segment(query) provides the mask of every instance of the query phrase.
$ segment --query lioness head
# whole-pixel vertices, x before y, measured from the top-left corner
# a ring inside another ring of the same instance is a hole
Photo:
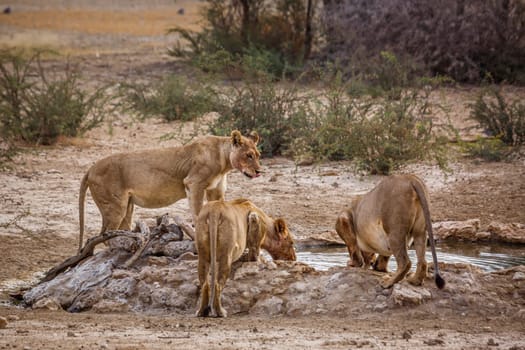
[[[350,258],[348,265],[354,267],[369,267],[373,260],[375,254],[367,252],[363,252],[358,246],[357,239],[354,227],[354,209],[359,202],[360,198],[359,197],[353,201],[351,208],[348,208],[340,214],[336,222],[336,231],[345,243],[349,252]]]
[[[288,229],[286,222],[281,218],[279,218],[274,221],[274,234],[272,238],[270,235],[266,235],[266,237],[262,244],[262,248],[266,250],[271,256],[273,260],[288,260],[295,261],[296,259],[295,249],[294,245],[294,241]]]
[[[247,137],[242,136],[238,130],[234,130],[231,134],[231,141],[233,146],[233,150],[230,154],[230,161],[233,167],[237,169],[249,178],[254,178],[259,176],[261,167],[259,161],[260,153],[257,149],[257,144],[259,140],[259,135],[255,132],[253,132]]]

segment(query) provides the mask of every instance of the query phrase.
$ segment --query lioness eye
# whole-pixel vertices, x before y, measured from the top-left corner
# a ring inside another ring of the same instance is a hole
[[[252,154],[248,154],[247,156],[249,159],[253,159],[253,155]]]

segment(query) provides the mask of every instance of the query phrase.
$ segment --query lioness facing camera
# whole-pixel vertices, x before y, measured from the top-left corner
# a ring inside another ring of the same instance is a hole
[[[229,202],[221,201],[215,201],[206,203],[198,216],[195,233],[198,256],[198,273],[201,289],[200,305],[196,315],[203,317],[213,314],[218,317],[226,317],[227,313],[221,305],[221,293],[230,274],[232,263],[240,259],[246,248],[249,252],[244,260],[253,261],[257,260],[261,248],[267,250],[274,260],[296,260],[293,240],[283,219],[272,219],[247,199],[238,199]]]
[[[84,205],[87,188],[89,190],[102,216],[102,225],[101,232],[118,229],[127,230],[131,228],[134,205],[147,208],[158,208],[167,206],[187,196],[194,224],[203,204],[204,196],[209,200],[223,200],[226,187],[226,174],[235,168],[249,178],[254,178],[260,175],[259,152],[256,147],[260,137],[254,132],[246,138],[237,130],[231,132],[231,137],[204,136],[185,146],[116,154],[97,161],[87,172],[81,181],[79,200],[79,218],[80,224],[79,251],[82,247],[84,226]]]
[[[417,257],[417,270],[406,280],[415,285],[421,285],[427,273],[427,264],[425,260],[425,254],[428,230],[429,238],[434,265],[434,274],[436,285],[440,288],[444,288],[445,282],[440,275],[433,236],[426,185],[419,178],[413,175],[393,175],[382,181],[370,192],[357,198],[352,202],[351,207],[342,212],[339,216],[336,223],[336,231],[346,244],[354,266],[369,267],[375,253],[380,254],[375,264],[381,265],[377,269],[386,271],[386,264],[391,255],[395,256],[397,264],[397,270],[392,277],[387,276],[381,285],[387,289],[405,277],[411,267],[411,262],[408,256],[407,247],[413,239]]]

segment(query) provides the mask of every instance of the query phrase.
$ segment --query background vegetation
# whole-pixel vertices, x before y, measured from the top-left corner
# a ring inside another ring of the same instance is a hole
[[[435,125],[432,118],[434,111],[446,112],[431,96],[432,91],[459,82],[482,83],[488,76],[491,82],[525,83],[525,4],[518,0],[498,0],[483,2],[472,0],[447,0],[432,2],[394,0],[386,3],[378,0],[207,0],[202,17],[206,23],[200,32],[175,26],[168,32],[178,34],[182,41],[169,49],[169,54],[182,58],[202,72],[189,78],[174,74],[143,83],[122,81],[117,95],[105,87],[86,89],[78,68],[69,65],[59,73],[45,64],[48,54],[38,51],[3,50],[0,55],[0,130],[3,140],[0,150],[0,161],[11,159],[15,144],[23,143],[41,145],[53,144],[61,136],[77,136],[98,125],[114,111],[116,98],[124,110],[144,118],[153,116],[162,118],[167,122],[193,120],[208,112],[218,112],[208,128],[215,134],[228,134],[234,128],[247,132],[257,130],[262,137],[261,150],[264,156],[284,155],[313,161],[332,160],[352,160],[357,167],[371,173],[387,174],[409,162],[430,160],[445,168],[450,142],[455,140],[455,131],[448,125]],[[488,160],[503,160],[522,146],[525,138],[525,107],[521,101],[505,99],[498,89],[486,89],[469,104],[470,116],[487,134],[472,143],[460,143],[467,155]]]
[[[38,50],[34,51],[14,50],[1,50],[0,55],[0,133],[5,140],[13,142],[19,141],[31,144],[48,145],[55,143],[59,136],[77,136],[99,125],[104,119],[104,115],[108,112],[107,108],[112,96],[106,92],[104,87],[90,92],[84,91],[78,69],[69,65],[63,71],[57,72],[45,68],[42,63],[42,55],[51,53]]]

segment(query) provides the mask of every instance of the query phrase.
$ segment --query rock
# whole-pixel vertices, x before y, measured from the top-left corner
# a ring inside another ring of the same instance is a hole
[[[392,293],[390,299],[395,303],[393,304],[403,306],[410,305],[419,305],[432,298],[430,291],[425,288],[421,287],[416,287],[403,283],[399,283],[394,285]]]
[[[424,344],[431,346],[442,345],[444,345],[444,341],[441,339],[430,339],[426,340],[423,340]]]
[[[488,226],[488,230],[491,234],[491,238],[495,240],[504,242],[513,243],[525,243],[525,224],[517,223],[504,224],[497,222],[491,222]]]
[[[477,240],[476,235],[480,227],[480,219],[471,219],[464,221],[446,221],[438,222],[433,224],[434,236],[435,238],[444,240],[450,238],[475,241]]]
[[[331,246],[329,245],[341,246],[345,245],[344,241],[340,238],[336,231],[323,231],[325,232],[317,233],[312,235],[306,239],[297,242],[297,246]]]
[[[278,315],[282,313],[284,303],[282,299],[273,295],[272,297],[260,300],[254,305],[250,312],[255,314],[268,315],[273,316]]]
[[[525,320],[525,309],[521,309],[517,312],[516,312],[515,316],[519,319]]]
[[[62,308],[60,304],[55,299],[51,298],[44,298],[39,300],[34,304],[32,305],[33,309],[45,309],[54,311],[61,310]]]
[[[477,232],[475,235],[476,240],[484,241],[486,240],[490,240],[491,238],[491,233],[486,231],[479,231],[481,232]]]
[[[130,307],[128,303],[127,302],[123,300],[119,301],[102,300],[94,305],[93,304],[92,310],[98,313],[121,313],[129,311]]]
[[[0,317],[0,329],[3,329],[7,328],[8,322],[6,318],[2,317]]]
[[[487,345],[490,346],[499,346],[499,343],[496,343],[494,339],[493,338],[489,338],[487,342]]]
[[[519,271],[515,273],[514,274],[512,278],[513,281],[520,281],[525,280],[525,273],[524,273],[520,271]]]
[[[387,309],[388,308],[388,304],[385,302],[380,302],[380,303],[373,305],[372,310],[375,312],[381,312]]]

